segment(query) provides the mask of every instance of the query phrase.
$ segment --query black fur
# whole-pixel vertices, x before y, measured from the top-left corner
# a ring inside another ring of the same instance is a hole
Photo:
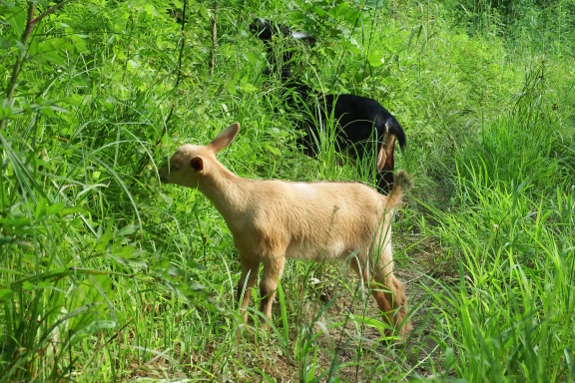
[[[273,72],[277,72],[281,74],[282,79],[288,79],[292,77],[290,63],[292,59],[293,53],[296,48],[295,46],[285,46],[283,47],[281,56],[276,56],[273,47],[273,41],[274,37],[278,38],[289,37],[292,42],[297,40],[311,45],[315,45],[315,39],[310,35],[296,32],[292,33],[289,27],[273,22],[269,22],[263,19],[257,18],[250,24],[250,31],[258,37],[264,44],[266,49],[268,62],[271,67],[264,69],[264,74],[268,75]]]
[[[273,43],[274,35],[278,38],[295,36],[288,27],[283,25],[261,19],[255,19],[250,26],[250,30],[264,43],[267,53],[267,57],[270,67],[265,70],[264,74],[276,72],[281,74],[282,82],[289,91],[286,101],[289,106],[300,111],[309,108],[313,115],[298,123],[298,128],[307,133],[298,143],[303,146],[307,155],[314,156],[317,152],[317,143],[318,125],[333,117],[338,123],[340,129],[336,137],[338,150],[345,152],[352,152],[360,162],[365,158],[373,158],[384,144],[384,139],[389,139],[391,135],[397,140],[403,149],[406,145],[406,137],[402,127],[395,117],[390,113],[376,100],[369,98],[350,94],[332,95],[316,94],[312,88],[293,78],[290,65],[292,58],[293,50],[284,50],[279,63],[273,49]],[[391,156],[387,160],[381,170],[377,172],[376,179],[377,188],[381,193],[386,194],[390,191],[393,184],[394,174],[394,144],[390,149]],[[297,34],[298,38],[312,44],[316,42],[310,35]]]

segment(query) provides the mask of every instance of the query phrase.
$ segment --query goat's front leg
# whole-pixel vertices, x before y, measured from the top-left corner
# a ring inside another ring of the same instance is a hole
[[[258,274],[260,262],[251,260],[241,256],[241,260],[242,274],[240,280],[238,284],[238,302],[241,298],[241,303],[240,308],[243,313],[244,317],[244,321],[247,321],[247,313],[246,308],[249,304],[249,300],[251,295],[251,289],[254,284]]]
[[[262,279],[260,283],[260,296],[261,298],[260,309],[271,322],[271,309],[278,285],[278,279],[281,279],[285,263],[285,257],[283,256],[278,257],[263,261],[264,265],[264,270]]]

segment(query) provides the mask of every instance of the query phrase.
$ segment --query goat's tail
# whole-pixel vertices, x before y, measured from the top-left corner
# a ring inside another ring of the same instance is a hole
[[[403,170],[399,170],[395,175],[393,188],[391,192],[387,197],[387,204],[386,209],[390,212],[394,211],[395,208],[401,204],[403,197],[407,190],[411,189],[413,185],[410,176]]]

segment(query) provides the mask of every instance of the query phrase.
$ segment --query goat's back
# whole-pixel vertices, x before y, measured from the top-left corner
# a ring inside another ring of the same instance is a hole
[[[242,218],[228,223],[234,235],[236,246],[244,255],[248,254],[257,259],[262,259],[273,255],[301,259],[323,258],[327,260],[341,259],[347,257],[351,252],[366,251],[371,244],[375,233],[382,224],[388,223],[384,213],[389,213],[393,206],[386,206],[389,199],[367,186],[360,183],[323,182],[311,183],[302,183],[279,181],[252,181],[246,191],[247,207]],[[282,254],[268,254],[278,252]]]
[[[326,95],[325,102],[328,113],[331,113],[331,108],[333,105],[334,116],[339,122],[348,139],[353,142],[360,142],[368,137],[373,137],[374,127],[377,132],[379,139],[383,138],[386,133],[394,134],[402,147],[406,144],[405,132],[395,117],[376,100],[366,97],[347,94],[337,95]]]

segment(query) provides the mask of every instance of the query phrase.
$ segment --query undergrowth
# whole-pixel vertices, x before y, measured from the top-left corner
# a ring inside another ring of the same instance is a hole
[[[0,125],[0,381],[212,380],[217,381],[520,381],[557,382],[574,381],[575,335],[575,141],[573,31],[575,10],[571,1],[357,2],[223,2],[93,1],[56,3],[3,0],[0,4],[0,88],[3,94]],[[416,183],[408,202],[398,211],[394,231],[395,265],[410,294],[410,313],[415,329],[405,345],[383,334],[385,326],[369,295],[345,265],[288,262],[269,331],[261,331],[262,315],[253,309],[249,324],[243,323],[234,302],[240,268],[229,230],[209,201],[197,191],[160,185],[157,169],[181,142],[208,143],[222,128],[238,120],[242,126],[239,137],[218,157],[229,169],[244,177],[314,181],[323,179],[374,182],[369,170],[361,176],[325,140],[318,160],[306,157],[296,146],[296,114],[285,105],[279,80],[262,74],[267,65],[263,46],[248,30],[253,17],[267,17],[318,37],[315,47],[298,46],[292,65],[294,73],[316,91],[352,93],[375,98],[398,118],[407,133],[408,149],[397,153],[396,167],[408,170]]]

